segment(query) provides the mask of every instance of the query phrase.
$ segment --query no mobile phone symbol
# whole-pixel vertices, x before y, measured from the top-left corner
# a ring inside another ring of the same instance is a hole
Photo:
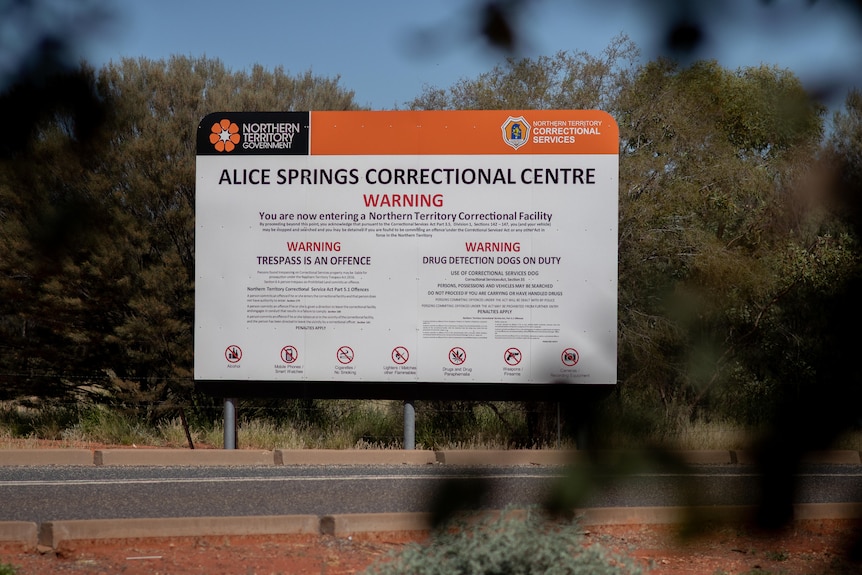
[[[295,362],[298,358],[298,353],[297,349],[293,346],[286,346],[281,349],[280,356],[284,363],[291,364]]]

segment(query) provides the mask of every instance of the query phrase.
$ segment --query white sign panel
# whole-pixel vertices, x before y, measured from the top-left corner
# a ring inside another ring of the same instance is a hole
[[[595,111],[520,111],[218,113],[207,116],[199,126],[197,163],[195,373],[196,380],[414,382],[560,383],[609,384],[616,383],[617,317],[618,129],[610,115]]]

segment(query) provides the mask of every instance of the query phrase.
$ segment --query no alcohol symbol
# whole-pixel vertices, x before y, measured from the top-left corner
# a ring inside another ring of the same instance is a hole
[[[342,364],[349,364],[353,361],[354,357],[354,352],[351,347],[347,346],[340,346],[337,352],[337,360]]]
[[[466,353],[464,349],[460,347],[453,347],[449,352],[449,361],[454,365],[462,365],[466,360]]]
[[[224,356],[229,363],[237,363],[241,360],[242,356],[242,351],[240,347],[235,345],[231,345],[226,348]]]

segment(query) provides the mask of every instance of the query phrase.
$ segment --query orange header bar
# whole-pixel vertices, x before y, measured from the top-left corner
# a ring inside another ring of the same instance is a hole
[[[310,144],[311,155],[465,155],[498,154],[619,154],[619,133],[617,124],[607,112],[594,110],[521,110],[481,111],[311,111]]]

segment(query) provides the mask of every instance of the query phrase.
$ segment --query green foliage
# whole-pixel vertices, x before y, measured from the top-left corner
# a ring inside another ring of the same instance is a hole
[[[859,274],[859,231],[862,226],[862,95],[852,91],[823,143],[823,108],[811,100],[792,73],[767,65],[731,71],[707,60],[684,67],[664,59],[639,65],[637,46],[621,35],[598,55],[569,51],[533,59],[510,59],[487,72],[445,88],[428,88],[407,106],[412,109],[601,108],[611,113],[620,125],[619,294],[619,405],[645,412],[634,417],[658,433],[670,433],[682,421],[700,417],[756,424],[769,417],[773,400],[785,391],[823,379],[830,342],[821,335],[830,328],[819,310]],[[353,92],[340,87],[338,79],[254,67],[248,72],[230,72],[217,59],[173,57],[168,60],[126,59],[97,71],[82,66],[74,78],[100,104],[97,122],[82,132],[80,113],[60,107],[36,116],[26,141],[0,160],[0,400],[32,396],[110,405],[156,424],[185,414],[199,428],[216,422],[222,406],[192,394],[194,290],[194,132],[201,117],[214,110],[354,109]],[[525,404],[517,414],[493,404],[428,402],[418,413],[417,438],[424,445],[468,445],[475,441],[513,441],[520,448],[546,444],[551,436],[547,418]],[[317,403],[286,402],[281,408],[249,409],[249,416],[273,414],[276,427],[308,417],[311,428],[353,418],[352,412],[335,413]],[[360,441],[382,436],[398,442],[394,412],[373,420],[364,413]]]
[[[278,449],[401,449],[403,433],[402,406],[400,402],[373,402],[338,400],[311,409],[325,413],[322,418],[311,412],[307,417],[298,409],[288,418],[275,413],[263,414],[260,407],[240,402],[239,413],[252,409],[257,415],[250,417],[242,416],[237,424],[240,448]],[[112,407],[80,406],[72,403],[28,408],[11,402],[0,406],[0,448],[6,440],[16,447],[40,440],[56,440],[59,445],[80,446],[95,443],[148,445],[179,448],[189,446],[180,417],[164,417],[153,424],[131,412]],[[614,401],[599,404],[595,417],[593,447],[597,449],[637,449],[645,446],[669,449],[751,449],[763,431],[762,427],[746,427],[727,419],[698,420],[657,418],[646,408],[631,399],[632,394],[620,394],[626,401],[619,405]],[[417,449],[468,449],[555,448],[556,442],[544,444],[525,443],[524,429],[511,425],[522,406],[516,405],[500,406],[500,414],[508,420],[508,425],[502,425],[499,416],[485,406],[476,406],[478,418],[463,429],[451,425],[446,432],[436,431],[421,423],[427,414],[422,404],[417,404],[417,427],[423,426],[422,436],[417,432]],[[220,446],[223,440],[222,412],[220,407],[210,418],[187,418],[193,443]],[[835,443],[835,448],[860,450],[862,435],[859,431],[848,431]],[[570,441],[563,441],[564,450],[573,447]]]
[[[620,374],[623,384],[642,401],[661,404],[667,417],[730,416],[752,424],[768,416],[768,405],[788,374],[814,376],[808,363],[816,336],[813,329],[803,338],[789,324],[813,294],[824,296],[858,264],[854,239],[840,223],[825,217],[805,193],[808,186],[817,185],[817,152],[822,134],[822,108],[810,100],[797,79],[786,71],[765,67],[728,72],[713,62],[699,62],[685,69],[664,60],[647,64],[619,99],[621,139],[620,249]]]
[[[642,571],[629,559],[612,554],[598,544],[587,544],[577,523],[550,521],[534,510],[528,510],[525,515],[508,509],[497,516],[488,516],[472,521],[464,521],[435,532],[428,544],[411,544],[387,560],[371,566],[365,573],[369,575],[391,575],[407,573],[418,575],[448,575],[454,573],[469,573],[473,575],[531,574],[556,575],[588,573],[592,575],[638,574]]]
[[[123,59],[96,72],[83,67],[78,77],[101,105],[99,127],[84,140],[74,128],[75,117],[63,111],[40,116],[29,145],[14,157],[0,158],[0,287],[0,334],[5,346],[0,358],[0,400],[32,395],[67,399],[93,398],[126,408],[159,404],[160,410],[146,409],[141,413],[154,421],[190,401],[193,374],[195,137],[198,121],[213,110],[354,109],[353,93],[338,86],[338,79],[318,78],[309,72],[294,76],[256,66],[249,72],[230,73],[217,59],[173,57],[166,61]]]
[[[315,437],[315,442],[327,442],[326,433],[330,429],[333,433],[333,442],[342,447],[352,447],[358,443],[382,446],[400,445],[402,434],[402,416],[399,402],[377,401],[325,400],[298,399],[294,400],[272,399],[254,399],[240,402],[239,409],[242,426],[260,422],[268,423],[279,429],[292,429],[301,434]]]
[[[858,228],[862,222],[862,159],[862,91],[856,89],[847,94],[844,109],[836,113],[833,119],[833,129],[824,151],[825,157],[835,175],[833,185],[826,196],[826,201],[831,208]]]
[[[59,406],[48,406],[32,407],[11,404],[0,407],[0,429],[5,429],[11,437],[33,437],[44,439],[58,440],[62,438],[64,431],[75,425],[79,418],[78,410]]]
[[[538,404],[520,405],[503,402],[452,401],[422,401],[416,403],[416,442],[428,449],[445,448],[469,448],[482,445],[497,445],[509,448],[537,448],[546,447],[555,440],[557,435],[529,430],[528,421],[532,415],[544,415]]]
[[[764,65],[730,72],[711,60],[684,67],[665,59],[636,66],[637,49],[623,36],[615,39],[599,58],[580,53],[520,60],[511,59],[474,79],[462,79],[449,89],[429,88],[409,105],[414,109],[602,108],[614,115],[620,127],[619,376],[626,406],[653,411],[672,429],[680,419],[719,417],[755,424],[769,418],[771,405],[785,387],[816,379],[815,358],[823,328],[813,312],[856,272],[859,260],[856,234],[823,207],[828,176],[820,159],[824,108],[809,97],[798,78],[786,70]],[[848,100],[848,113],[837,117],[839,139],[833,138],[833,164],[846,163],[838,173],[862,175],[857,97]]]
[[[68,438],[84,439],[93,442],[118,445],[131,445],[135,444],[148,445],[159,444],[160,442],[153,432],[154,430],[133,416],[125,415],[117,410],[99,406],[95,406],[82,411],[77,424],[66,431],[64,435]]]
[[[764,554],[765,558],[771,561],[781,562],[786,561],[789,557],[788,553],[784,551],[766,551]]]
[[[448,89],[425,87],[422,94],[409,103],[408,107],[413,110],[468,109],[610,109],[619,93],[630,80],[634,72],[634,64],[639,55],[637,47],[623,34],[612,40],[608,47],[597,57],[585,52],[559,52],[553,56],[543,56],[534,60],[510,58],[474,79],[462,79]]]
[[[17,567],[13,565],[5,563],[0,563],[0,575],[17,575],[18,571]]]

